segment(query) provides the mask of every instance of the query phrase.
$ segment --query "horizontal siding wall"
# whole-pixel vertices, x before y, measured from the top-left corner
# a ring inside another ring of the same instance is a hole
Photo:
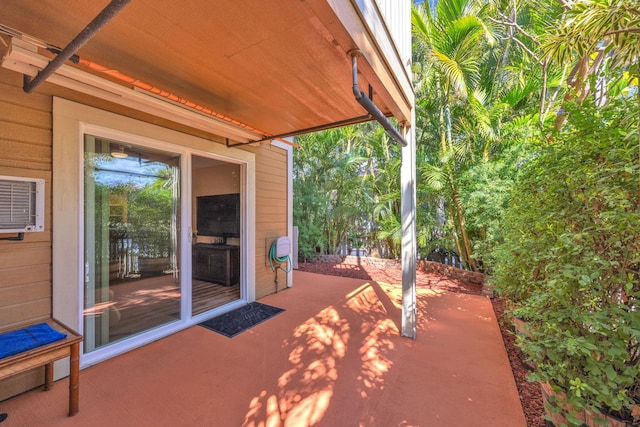
[[[0,167],[13,168],[18,168],[25,171],[34,170],[51,172],[52,142],[51,130],[52,116],[51,112],[52,100],[51,96],[36,93],[32,95],[25,94],[22,89],[22,80],[20,75],[4,69],[0,69],[0,154]]]
[[[256,299],[260,298],[276,291],[274,280],[275,274],[268,264],[268,248],[273,240],[280,236],[286,236],[288,228],[287,219],[287,150],[271,145],[262,145],[253,150],[256,155],[256,282]],[[278,271],[278,290],[286,289],[286,276],[283,271]]]
[[[23,92],[21,86],[22,80],[20,75],[0,68],[0,175],[41,178],[45,180],[45,232],[25,233],[23,241],[0,241],[0,328],[7,328],[49,317],[51,313],[51,185],[52,151],[51,112],[52,97],[40,94],[28,95]],[[0,234],[0,237],[11,237],[15,234]]]
[[[51,222],[52,118],[52,97],[38,93],[27,95],[22,90],[22,79],[20,75],[0,68],[0,175],[40,178],[45,180],[45,232],[25,233],[23,241],[0,241],[0,329],[14,328],[26,323],[36,322],[51,316],[51,246]],[[0,387],[0,401],[23,391],[39,386],[43,381],[45,371],[41,368],[3,381]],[[12,234],[0,234],[0,237],[16,236]]]

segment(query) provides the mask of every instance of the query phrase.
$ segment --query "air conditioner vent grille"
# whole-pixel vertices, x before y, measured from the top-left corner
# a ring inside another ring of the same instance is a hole
[[[15,177],[6,177],[2,176],[0,179],[0,232],[4,233],[11,232],[40,231],[44,231],[43,216],[44,192],[44,181],[40,179],[35,179]]]

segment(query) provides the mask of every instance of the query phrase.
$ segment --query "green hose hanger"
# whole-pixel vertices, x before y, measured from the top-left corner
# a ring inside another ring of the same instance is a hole
[[[271,245],[269,251],[269,261],[271,268],[275,273],[274,281],[276,294],[279,291],[278,286],[278,268],[288,274],[292,269],[292,263],[289,255],[291,248],[291,244],[289,238],[285,236],[277,238]],[[283,267],[283,264],[288,264],[288,266]]]
[[[291,271],[292,267],[292,263],[289,255],[278,256],[278,249],[279,241],[283,238],[279,238],[279,239],[273,242],[270,248],[269,255],[269,260],[272,271],[276,271],[276,269],[280,269],[287,273]],[[287,263],[288,265],[286,268],[281,265],[284,264]]]

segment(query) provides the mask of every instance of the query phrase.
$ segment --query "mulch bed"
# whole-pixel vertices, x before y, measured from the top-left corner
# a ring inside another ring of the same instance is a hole
[[[544,409],[540,388],[538,384],[527,381],[529,370],[525,364],[523,354],[515,344],[515,339],[509,322],[503,321],[504,303],[498,298],[492,298],[492,302],[502,335],[522,404],[528,427],[545,427],[545,422],[543,417]],[[401,283],[401,271],[399,267],[382,267],[364,264],[328,263],[299,263],[298,270],[314,273],[346,277],[382,282]],[[478,285],[436,274],[417,271],[416,276],[418,286],[422,286],[456,292],[480,295],[482,288]]]
[[[540,387],[538,383],[528,381],[527,376],[530,371],[524,362],[525,358],[522,352],[515,344],[515,338],[509,322],[504,319],[504,302],[498,298],[493,298],[492,303],[499,325],[514,377],[522,404],[528,427],[545,427],[544,412],[544,405]]]

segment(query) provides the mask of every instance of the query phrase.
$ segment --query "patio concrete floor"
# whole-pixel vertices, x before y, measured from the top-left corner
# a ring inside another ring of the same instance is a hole
[[[233,338],[228,338],[198,325],[138,349],[83,370],[80,375],[80,413],[67,418],[67,379],[59,380],[51,391],[34,390],[0,403],[0,412],[10,413],[3,426],[240,426],[263,427],[288,426],[378,426],[517,427],[526,425],[518,394],[491,303],[486,297],[418,287],[418,331],[416,340],[400,337],[401,315],[399,285],[295,271],[294,287],[260,299],[262,303],[284,308],[285,312]]]

